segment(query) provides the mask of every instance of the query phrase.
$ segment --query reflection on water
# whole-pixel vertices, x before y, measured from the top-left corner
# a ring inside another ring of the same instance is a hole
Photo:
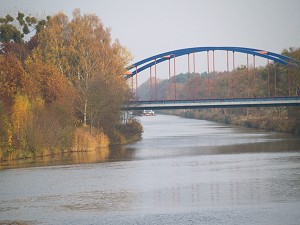
[[[100,148],[95,151],[66,153],[62,155],[48,156],[42,158],[8,161],[0,163],[0,169],[24,167],[40,166],[63,165],[108,162],[117,161],[138,160],[142,160],[156,158],[164,158],[185,156],[192,155],[202,155],[225,154],[251,153],[276,152],[288,151],[287,152],[299,151],[300,141],[296,139],[297,140],[271,140],[268,142],[259,142],[252,143],[236,144],[225,146],[173,146],[175,147],[167,146],[165,142],[158,148],[155,143],[151,144],[145,148],[137,144],[126,146],[112,146],[108,148]],[[161,148],[165,148],[164,151],[160,151]]]
[[[22,160],[17,160],[4,162],[0,163],[0,169],[7,168],[25,167],[30,166],[39,166],[62,165],[74,164],[93,163],[97,163],[101,162],[112,161],[120,159],[125,159],[130,158],[129,151],[127,152],[124,146],[115,146],[108,148],[100,148],[94,151],[79,152],[75,152],[65,153],[61,155],[49,156],[37,158],[33,158]]]

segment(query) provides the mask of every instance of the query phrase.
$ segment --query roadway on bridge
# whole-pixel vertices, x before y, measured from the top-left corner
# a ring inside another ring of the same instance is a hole
[[[291,97],[279,97],[257,98],[243,98],[221,99],[208,99],[186,100],[172,100],[150,101],[133,101],[123,108],[125,110],[145,110],[150,109],[154,110],[175,109],[190,109],[213,108],[229,108],[252,107],[269,107],[292,106],[300,106],[300,96],[295,96]]]

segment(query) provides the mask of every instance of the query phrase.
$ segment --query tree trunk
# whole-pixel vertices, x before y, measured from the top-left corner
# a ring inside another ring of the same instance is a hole
[[[87,100],[86,98],[84,105],[84,107],[83,118],[84,116],[83,121],[83,126],[86,127],[87,125]]]

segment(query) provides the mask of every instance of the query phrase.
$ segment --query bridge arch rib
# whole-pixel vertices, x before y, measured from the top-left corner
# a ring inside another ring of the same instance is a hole
[[[188,48],[175,50],[162,53],[152,56],[137,62],[133,64],[127,68],[128,71],[133,70],[129,74],[125,75],[125,79],[128,79],[134,76],[138,73],[150,67],[170,59],[171,58],[179,57],[185,55],[193,53],[209,51],[227,51],[243,53],[264,58],[268,59],[281,64],[287,65],[291,65],[298,64],[295,60],[289,57],[275,53],[263,50],[250,48],[240,47],[194,47],[192,48]]]

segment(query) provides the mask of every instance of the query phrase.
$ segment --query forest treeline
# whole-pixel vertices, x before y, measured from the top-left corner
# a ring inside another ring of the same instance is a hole
[[[154,85],[152,85],[152,99],[174,99],[174,80],[176,80],[176,95],[177,99],[187,99],[194,97],[194,80],[195,82],[195,95],[197,99],[216,98],[232,98],[236,96],[237,98],[277,96],[299,95],[300,73],[300,66],[287,66],[272,62],[263,66],[254,69],[253,66],[240,65],[235,71],[210,72],[209,77],[207,71],[201,74],[197,73],[195,75],[192,73],[180,74],[176,76],[176,79],[157,80],[157,97]],[[300,107],[272,107],[268,108],[245,108],[223,109],[175,110],[177,111],[166,112],[191,118],[206,119],[226,123],[241,125],[248,127],[295,133],[300,134]],[[150,92],[150,79],[139,87],[139,100],[149,100]],[[300,63],[300,48],[290,48],[282,50],[282,54],[291,57]],[[210,81],[209,94],[208,91],[208,76]],[[189,79],[190,81],[190,93],[188,92],[189,88]]]
[[[112,144],[122,144],[140,139],[143,131],[141,124],[133,119],[123,119],[121,108],[123,104],[131,98],[130,90],[123,77],[126,66],[131,60],[131,56],[127,49],[120,44],[118,40],[113,41],[111,38],[110,29],[104,27],[100,19],[94,14],[81,14],[79,9],[75,9],[71,19],[61,12],[55,15],[40,20],[19,12],[15,19],[11,14],[0,19],[0,150],[0,161],[4,160],[58,154],[70,151],[85,151]]]

